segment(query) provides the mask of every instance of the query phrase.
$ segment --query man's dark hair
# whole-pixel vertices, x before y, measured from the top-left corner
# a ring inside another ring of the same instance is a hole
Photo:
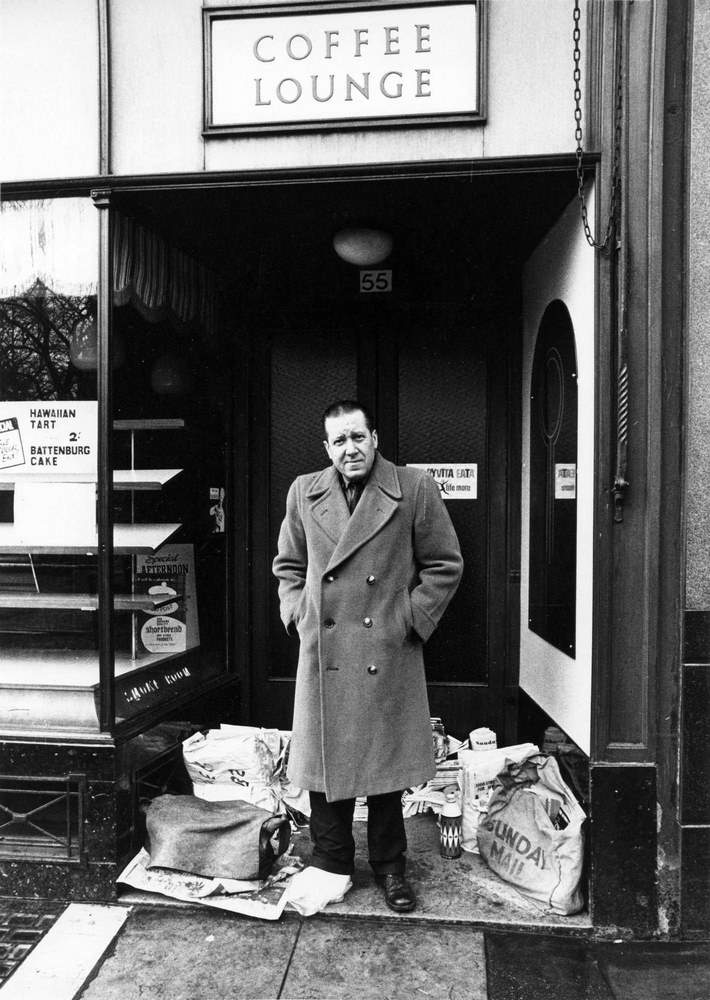
[[[329,405],[323,413],[322,418],[323,429],[327,439],[327,432],[325,428],[325,421],[329,418],[358,411],[363,413],[368,430],[372,432],[374,426],[374,422],[371,414],[367,407],[356,400],[348,399],[344,399],[335,402]]]

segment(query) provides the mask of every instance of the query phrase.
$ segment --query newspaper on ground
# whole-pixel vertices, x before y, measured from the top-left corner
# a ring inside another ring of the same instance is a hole
[[[268,879],[261,881],[245,881],[223,878],[210,878],[164,868],[148,868],[150,861],[149,853],[144,848],[132,859],[116,881],[138,890],[224,910],[261,919],[278,920],[287,903],[287,890],[291,876],[303,869],[303,864],[299,858],[284,855],[275,862],[273,873]]]

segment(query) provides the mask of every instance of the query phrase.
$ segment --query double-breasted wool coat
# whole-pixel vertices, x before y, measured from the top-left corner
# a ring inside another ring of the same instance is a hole
[[[457,537],[434,480],[421,470],[395,466],[378,453],[359,501],[351,517],[335,467],[298,477],[290,487],[273,570],[279,581],[281,616],[287,630],[297,629],[300,642],[288,776],[298,787],[325,793],[329,801],[383,793],[423,784],[435,774],[429,710],[424,672],[423,645],[433,632],[458,586],[463,564]]]

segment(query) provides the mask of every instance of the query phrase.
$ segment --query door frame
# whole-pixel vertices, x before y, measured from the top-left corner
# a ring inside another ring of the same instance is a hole
[[[489,373],[489,427],[488,458],[506,464],[499,481],[509,485],[489,498],[488,538],[489,564],[487,568],[488,592],[489,677],[488,690],[488,718],[495,719],[500,739],[509,744],[517,737],[520,609],[520,542],[521,380],[522,364],[520,328],[506,323],[506,340],[499,355],[506,362]],[[249,529],[249,596],[240,588],[241,607],[250,604],[249,647],[241,671],[243,677],[241,715],[244,724],[254,724],[256,675],[261,661],[260,679],[267,656],[256,646],[267,633],[268,608],[265,601],[254,599],[257,593],[265,594],[274,584],[270,571],[270,560],[253,556],[269,548],[269,515],[267,491],[251,476],[249,491],[251,511],[255,502],[262,515]],[[354,180],[392,180],[392,176],[432,180],[494,173],[569,172],[572,166],[571,157],[531,157],[503,163],[468,164],[468,169],[450,163],[393,165],[390,171],[344,168],[325,176],[322,171],[305,172],[309,183],[335,183]],[[249,360],[249,455],[258,454],[268,463],[269,430],[254,415],[268,411],[268,364],[261,335],[252,338]],[[274,688],[293,685],[294,678],[268,677]],[[374,378],[373,388],[380,399],[384,373]],[[499,558],[491,542],[502,539],[505,550]],[[504,559],[504,571],[496,572],[491,563],[498,558]],[[453,685],[434,681],[429,684],[430,691]],[[511,303],[511,316],[519,308],[519,301]],[[433,697],[432,711],[438,711],[438,698]],[[442,701],[441,714],[446,715],[446,700]],[[386,423],[393,423],[392,414],[387,413]],[[275,184],[284,183],[280,178],[273,178]],[[391,408],[396,413],[396,401]]]
[[[103,176],[6,183],[3,192],[4,199],[46,197],[57,193],[87,196],[93,188],[107,190],[118,203],[135,195],[150,196],[151,192],[313,185],[363,181],[461,178],[470,181],[486,175],[574,173],[577,161],[574,153],[461,160],[408,161],[329,167],[213,172],[112,176],[109,185]],[[232,576],[230,596],[235,612],[231,666],[239,678],[241,719],[251,721],[252,686],[251,675],[254,651],[253,631],[250,627],[253,599],[251,589],[254,567],[249,501],[254,485],[249,474],[249,460],[253,439],[260,434],[254,423],[254,392],[264,388],[256,384],[253,345],[243,354],[237,367],[241,390],[241,403],[233,408],[233,437],[235,457],[239,464],[234,474],[234,497],[240,486],[247,501],[244,509],[234,505],[231,528]],[[519,642],[519,539],[520,503],[516,491],[509,491],[505,506],[508,565],[505,599],[497,605],[507,617],[503,694],[504,732],[514,732],[517,718],[517,653]],[[510,367],[507,373],[507,409],[500,417],[511,426],[520,426],[520,359],[509,350]],[[515,469],[521,460],[518,437],[509,435],[508,464]],[[596,168],[601,155],[597,151],[583,154],[584,168]],[[610,283],[607,273],[600,274],[600,301]]]

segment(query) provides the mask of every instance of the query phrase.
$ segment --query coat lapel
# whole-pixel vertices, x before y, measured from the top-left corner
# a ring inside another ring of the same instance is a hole
[[[350,520],[350,516],[345,498],[335,468],[331,467],[317,474],[307,491],[306,496],[311,503],[311,512],[315,521],[333,543],[337,545],[344,533]]]
[[[396,511],[402,495],[395,466],[378,454],[365,488],[352,516],[348,516],[347,505],[335,473],[336,480],[334,486],[340,494],[346,520],[334,550],[325,571],[330,571],[348,558],[382,529]]]

